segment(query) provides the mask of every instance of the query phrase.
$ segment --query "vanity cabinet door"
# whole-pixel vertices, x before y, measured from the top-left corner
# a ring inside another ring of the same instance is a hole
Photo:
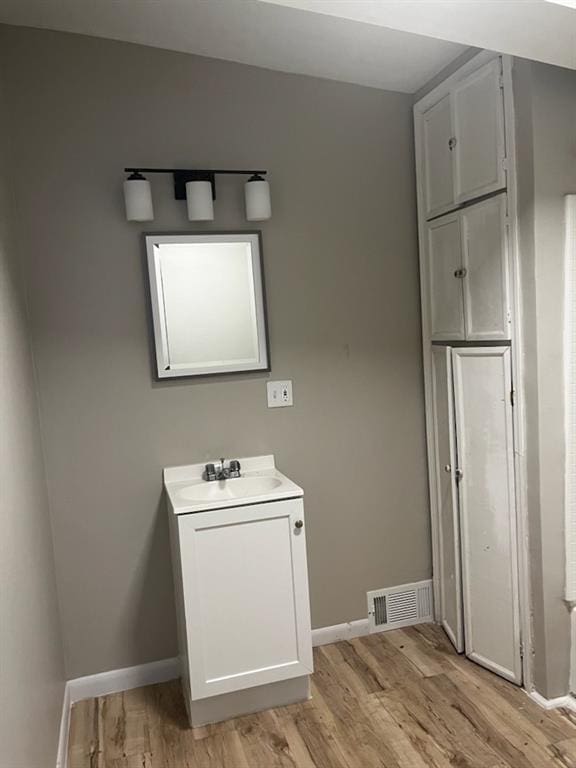
[[[455,203],[462,203],[502,188],[506,186],[504,163],[505,154],[503,100],[500,83],[501,73],[501,59],[497,58],[475,71],[455,86],[451,94],[453,111],[452,118],[454,129],[453,151],[455,198]]]
[[[310,674],[313,670],[303,503],[301,498],[179,516],[178,520],[191,695],[196,700]]]
[[[430,332],[431,340],[465,340],[465,333],[462,280],[459,275],[462,265],[462,253],[460,219],[458,214],[453,214],[435,220],[428,225],[426,259],[427,273],[425,278],[427,282]]]

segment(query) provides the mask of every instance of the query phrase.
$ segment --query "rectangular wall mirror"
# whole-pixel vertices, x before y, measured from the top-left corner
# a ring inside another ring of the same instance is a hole
[[[145,236],[149,276],[157,371],[158,379],[270,370],[262,259],[261,235],[258,231],[220,234],[150,234]]]

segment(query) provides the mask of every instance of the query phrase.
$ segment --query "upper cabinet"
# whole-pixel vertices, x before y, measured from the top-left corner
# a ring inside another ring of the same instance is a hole
[[[508,235],[506,221],[506,195],[502,194],[436,219],[427,224],[427,234],[424,252],[424,265],[423,284],[428,306],[428,326],[431,340],[497,341],[510,339],[510,319],[507,256]]]
[[[420,156],[425,214],[428,219],[446,212],[462,203],[506,187],[505,152],[501,59],[497,57],[453,85],[447,94],[420,114]]]

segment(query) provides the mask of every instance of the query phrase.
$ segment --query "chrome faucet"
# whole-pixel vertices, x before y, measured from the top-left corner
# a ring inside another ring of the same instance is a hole
[[[224,457],[222,457],[218,466],[213,463],[209,463],[205,465],[205,481],[222,481],[231,478],[236,478],[240,477],[240,472],[241,466],[239,460],[230,460],[227,468]]]

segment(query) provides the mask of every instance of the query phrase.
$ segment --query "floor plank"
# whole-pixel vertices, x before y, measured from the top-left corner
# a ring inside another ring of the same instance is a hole
[[[417,626],[359,638],[314,649],[315,667],[310,701],[195,729],[189,729],[179,680],[76,703],[72,709],[69,745],[69,768],[576,768],[576,723],[572,712],[544,712],[519,689],[455,653],[442,630],[434,624]]]

